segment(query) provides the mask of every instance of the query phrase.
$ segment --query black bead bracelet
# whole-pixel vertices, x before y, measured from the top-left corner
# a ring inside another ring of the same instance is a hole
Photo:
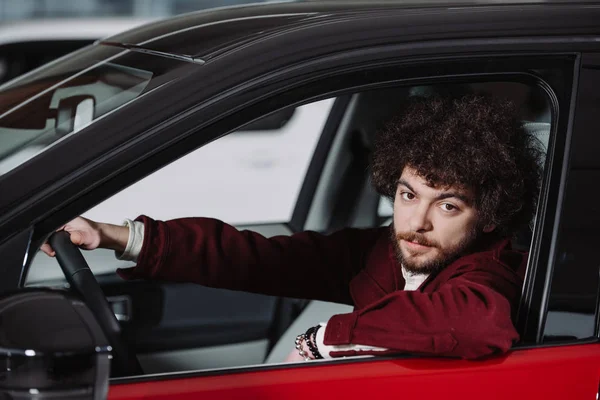
[[[323,359],[323,357],[319,351],[316,345],[316,336],[317,332],[321,326],[322,325],[316,325],[318,326],[311,327],[306,331],[305,336],[305,341],[310,351],[316,359]]]

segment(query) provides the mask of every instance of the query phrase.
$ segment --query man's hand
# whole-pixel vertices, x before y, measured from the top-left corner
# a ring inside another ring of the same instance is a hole
[[[71,242],[81,248],[87,250],[92,250],[98,248],[103,248],[112,249],[122,253],[125,249],[129,235],[129,228],[126,226],[122,226],[100,223],[82,217],[78,217],[57,230],[66,230],[70,235]],[[41,246],[41,250],[49,256],[55,256],[55,252],[47,242]]]
[[[298,350],[294,349],[295,350],[291,351],[285,359],[284,362],[300,362],[304,361],[304,359],[301,355],[300,357]]]
[[[298,350],[294,348],[288,355],[284,361],[285,362],[298,362],[305,361],[303,357],[301,356],[300,355]],[[302,345],[303,350],[307,353],[307,354],[309,358],[314,359],[314,357],[306,345],[306,344],[303,340]]]

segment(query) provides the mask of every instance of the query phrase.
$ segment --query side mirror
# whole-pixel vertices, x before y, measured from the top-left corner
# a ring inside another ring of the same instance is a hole
[[[27,289],[0,297],[0,399],[89,399],[98,400],[107,398],[110,364],[110,348],[102,331],[91,312],[83,302],[66,292],[43,289]]]

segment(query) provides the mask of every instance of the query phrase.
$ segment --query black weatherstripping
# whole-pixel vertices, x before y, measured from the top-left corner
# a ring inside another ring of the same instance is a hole
[[[556,64],[557,69],[544,78],[546,82],[541,86],[548,90],[553,109],[552,132],[547,154],[545,172],[535,224],[534,239],[529,256],[529,262],[516,324],[522,343],[541,343],[546,316],[549,289],[556,260],[556,239],[558,232],[558,220],[564,199],[564,191],[568,165],[572,118],[575,98],[573,94],[577,85],[579,62],[575,55],[565,57],[562,63]]]
[[[73,289],[75,289],[95,316],[112,346],[114,355],[113,366],[117,375],[140,375],[142,371],[137,359],[124,343],[122,339],[120,326],[98,283],[79,249],[71,242],[69,233],[62,231],[52,234],[48,241],[55,251],[58,262],[67,280]]]
[[[599,195],[598,182],[600,175],[600,163],[598,157],[600,143],[597,133],[598,108],[600,100],[597,94],[597,88],[600,81],[600,56],[596,54],[582,54],[579,72],[576,100],[576,110],[571,136],[568,168],[563,193],[564,201],[560,214],[560,224],[557,234],[555,256],[553,267],[552,280],[547,283],[547,315],[543,331],[543,342],[553,342],[565,336],[571,336],[574,340],[582,340],[598,335],[597,328],[598,296],[600,285],[597,245],[600,238],[598,231],[599,219],[595,200]]]

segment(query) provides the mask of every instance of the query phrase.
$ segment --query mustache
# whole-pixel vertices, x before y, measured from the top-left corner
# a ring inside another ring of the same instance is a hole
[[[439,247],[439,244],[435,241],[428,239],[422,234],[415,232],[400,232],[396,234],[396,240],[398,241],[403,240],[413,242],[424,246],[433,247]]]

